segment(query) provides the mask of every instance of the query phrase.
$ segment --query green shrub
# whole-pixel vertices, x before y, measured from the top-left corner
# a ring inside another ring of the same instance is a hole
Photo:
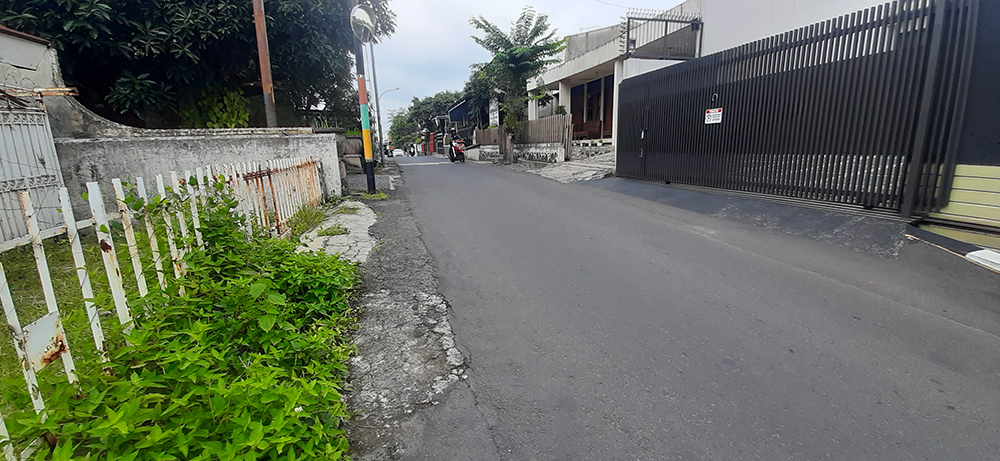
[[[355,265],[334,257],[315,253],[295,253],[295,243],[255,235],[249,238],[241,231],[245,220],[235,214],[235,199],[221,192],[210,199],[201,219],[205,249],[190,252],[185,259],[189,273],[180,280],[171,279],[165,291],[153,290],[144,299],[131,294],[135,327],[127,336],[115,321],[105,321],[111,361],[102,364],[96,351],[76,341],[75,355],[80,387],[55,379],[41,384],[47,407],[39,416],[31,410],[23,379],[10,377],[3,387],[4,404],[24,408],[6,416],[12,442],[18,452],[40,437],[54,442],[42,444],[34,459],[197,460],[343,459],[349,446],[341,425],[348,417],[341,395],[353,346],[345,337],[354,322],[349,301],[360,279]],[[100,308],[110,309],[107,299],[97,298]],[[178,205],[167,202],[155,204],[153,209]]]
[[[210,86],[201,92],[201,98],[195,101],[190,101],[180,104],[178,112],[183,128],[245,128],[249,126],[249,112],[247,108],[249,101],[239,89],[226,89],[216,86]]]

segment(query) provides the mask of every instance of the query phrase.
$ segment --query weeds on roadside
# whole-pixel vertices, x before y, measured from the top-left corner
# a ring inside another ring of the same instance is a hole
[[[333,214],[358,214],[359,208],[358,206],[348,205],[341,205],[332,211]]]
[[[291,217],[289,222],[291,235],[297,237],[311,230],[322,223],[327,217],[326,213],[321,209],[313,207],[303,207]]]
[[[383,192],[378,192],[374,194],[363,193],[362,192],[361,197],[368,200],[382,200],[387,199],[387,195]]]
[[[350,232],[345,228],[339,224],[334,225],[323,229],[318,232],[318,236],[330,236],[345,235]]]

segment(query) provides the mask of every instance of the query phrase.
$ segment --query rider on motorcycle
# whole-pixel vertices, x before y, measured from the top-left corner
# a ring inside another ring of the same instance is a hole
[[[458,160],[464,163],[465,161],[465,145],[463,140],[458,136],[457,131],[453,126],[446,136],[445,141],[449,147],[448,156],[452,162]]]

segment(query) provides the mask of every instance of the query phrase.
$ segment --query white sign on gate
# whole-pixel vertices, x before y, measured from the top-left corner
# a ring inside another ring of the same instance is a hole
[[[705,124],[722,124],[722,108],[716,108],[714,109],[707,109],[705,113]]]

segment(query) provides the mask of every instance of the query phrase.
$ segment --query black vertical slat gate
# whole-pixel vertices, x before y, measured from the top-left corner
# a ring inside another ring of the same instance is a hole
[[[622,81],[620,88],[617,172],[619,176],[770,194],[896,210],[905,216],[933,211],[946,204],[951,183],[973,47],[978,0],[904,0],[856,12]],[[722,108],[722,123],[706,124],[706,110]]]

